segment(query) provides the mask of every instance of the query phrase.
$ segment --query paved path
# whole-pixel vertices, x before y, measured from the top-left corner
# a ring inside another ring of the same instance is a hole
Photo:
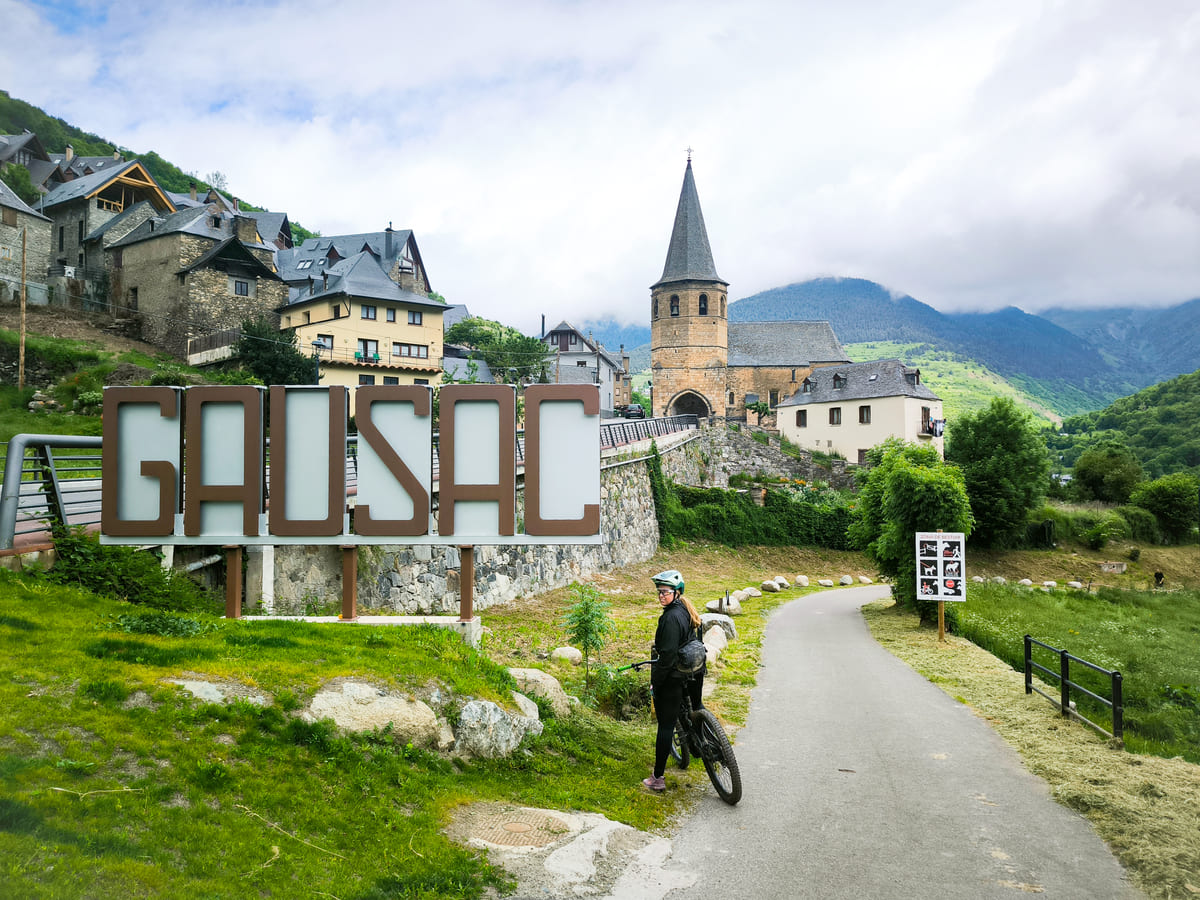
[[[1118,863],[1084,819],[1053,802],[1044,783],[1023,770],[1019,758],[982,720],[888,653],[871,638],[858,608],[887,593],[887,588],[871,587],[810,594],[782,607],[771,619],[748,723],[735,744],[745,794],[737,808],[726,807],[711,791],[677,836],[665,870],[700,874],[693,887],[668,893],[669,900],[728,898],[821,898],[825,900],[986,900],[1034,894],[1066,900],[1130,900],[1143,896],[1131,887]]]

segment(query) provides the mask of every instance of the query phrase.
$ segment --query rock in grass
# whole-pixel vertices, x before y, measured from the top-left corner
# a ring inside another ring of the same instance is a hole
[[[522,668],[509,668],[509,672],[517,683],[519,689],[522,693],[543,699],[549,702],[556,717],[564,718],[570,715],[571,709],[568,697],[558,680],[551,675],[538,669]]]
[[[508,756],[517,749],[526,734],[541,735],[544,725],[537,719],[508,713],[491,701],[472,700],[462,708],[456,733],[455,752],[475,757],[496,758]]]

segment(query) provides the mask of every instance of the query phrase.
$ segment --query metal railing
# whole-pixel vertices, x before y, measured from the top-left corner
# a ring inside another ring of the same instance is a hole
[[[97,436],[19,434],[7,444],[3,483],[0,489],[0,550],[13,550],[22,539],[44,544],[55,526],[97,526],[100,521],[100,451],[102,439]],[[54,449],[90,450],[94,453],[55,456]]]
[[[1107,670],[1088,661],[1072,655],[1065,650],[1037,641],[1027,634],[1024,638],[1024,670],[1026,694],[1037,693],[1059,708],[1063,717],[1079,719],[1102,734],[1123,744],[1123,709],[1122,676],[1120,672]],[[1071,700],[1071,689],[1100,703],[1111,711],[1113,729],[1111,733],[1078,712],[1076,706]],[[1109,678],[1111,686],[1111,700],[1097,694],[1070,679],[1070,665],[1072,661]],[[1034,669],[1059,681],[1060,695],[1057,699],[1035,687],[1032,680]],[[1059,668],[1057,672],[1033,661],[1032,656],[1033,644],[1059,655]]]
[[[0,551],[11,551],[22,546],[45,546],[51,542],[54,530],[61,526],[97,527],[100,521],[101,473],[101,436],[19,434],[8,443],[0,499]],[[626,421],[600,425],[601,449],[610,449],[637,441],[699,428],[697,417],[693,415]],[[348,498],[357,495],[357,434],[348,435],[346,458],[346,487]],[[516,434],[516,463],[519,469],[525,462],[525,432],[519,429]],[[432,474],[435,485],[439,477],[438,434],[433,433]],[[264,487],[269,492],[270,443],[268,438]],[[54,454],[56,449],[94,451],[77,455]]]

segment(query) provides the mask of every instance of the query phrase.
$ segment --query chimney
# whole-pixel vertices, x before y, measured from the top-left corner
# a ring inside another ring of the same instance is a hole
[[[240,205],[238,197],[232,197],[233,205],[235,213],[240,212]]]
[[[113,161],[121,161],[121,154],[118,149],[114,149],[113,154]]]
[[[328,290],[328,275],[327,271],[322,273],[323,283],[323,290]]]
[[[72,144],[67,144],[65,148],[65,162],[69,163],[73,160],[74,156],[74,150]]]
[[[189,193],[191,201],[196,202],[197,200],[197,187],[194,181],[189,184]]]
[[[232,221],[233,231],[238,240],[247,245],[255,244],[259,243],[259,238],[256,221],[252,217],[235,214]]]
[[[390,221],[385,233],[385,259],[390,260],[393,252],[393,233],[392,222]]]

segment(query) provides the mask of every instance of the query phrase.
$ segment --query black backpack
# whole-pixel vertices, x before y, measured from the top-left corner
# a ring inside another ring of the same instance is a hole
[[[697,673],[705,666],[707,654],[707,646],[699,639],[697,630],[693,629],[691,633],[692,637],[679,648],[676,664],[676,671],[689,676]]]

